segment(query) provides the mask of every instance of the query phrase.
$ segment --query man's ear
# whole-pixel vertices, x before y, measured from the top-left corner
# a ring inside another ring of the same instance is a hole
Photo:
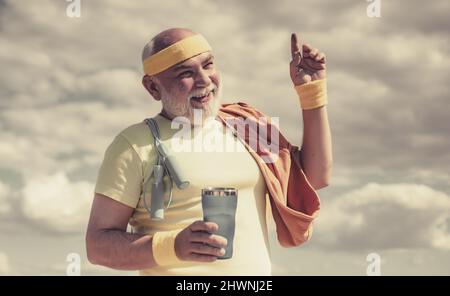
[[[159,85],[156,84],[153,78],[147,75],[144,75],[142,79],[142,84],[153,97],[155,100],[160,101],[161,99],[161,94]]]

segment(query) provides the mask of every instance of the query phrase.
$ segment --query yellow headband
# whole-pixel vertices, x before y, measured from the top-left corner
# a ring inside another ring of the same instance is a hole
[[[145,59],[143,63],[144,71],[147,75],[153,75],[161,72],[165,70],[178,63],[197,55],[211,50],[211,46],[209,44],[203,36],[199,34],[183,39],[152,55]]]

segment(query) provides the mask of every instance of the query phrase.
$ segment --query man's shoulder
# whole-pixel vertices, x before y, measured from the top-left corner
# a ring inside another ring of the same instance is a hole
[[[152,150],[153,144],[153,139],[150,130],[144,121],[130,125],[124,129],[117,135],[116,140],[121,139],[120,141],[127,144],[135,150],[141,157],[147,154]]]
[[[246,108],[251,107],[248,103],[239,101],[240,102],[227,103],[221,104],[221,107],[224,108]]]
[[[229,115],[248,117],[265,117],[266,115],[254,107],[245,102],[238,101],[240,102],[238,102],[222,104],[220,110],[225,113]]]
[[[123,137],[132,144],[136,143],[141,142],[146,139],[151,139],[151,135],[148,127],[144,121],[130,125],[122,130],[118,135]]]

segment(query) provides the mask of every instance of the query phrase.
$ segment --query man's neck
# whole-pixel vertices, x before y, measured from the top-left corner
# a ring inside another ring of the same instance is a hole
[[[164,117],[169,120],[171,121],[171,120],[175,117],[170,115],[163,109],[162,109],[159,114],[163,117]]]

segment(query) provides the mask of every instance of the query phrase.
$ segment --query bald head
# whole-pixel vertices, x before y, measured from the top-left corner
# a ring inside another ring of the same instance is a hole
[[[142,62],[148,57],[175,43],[181,40],[190,36],[198,34],[189,29],[183,28],[172,28],[163,31],[159,33],[150,40],[144,47],[142,54]]]

